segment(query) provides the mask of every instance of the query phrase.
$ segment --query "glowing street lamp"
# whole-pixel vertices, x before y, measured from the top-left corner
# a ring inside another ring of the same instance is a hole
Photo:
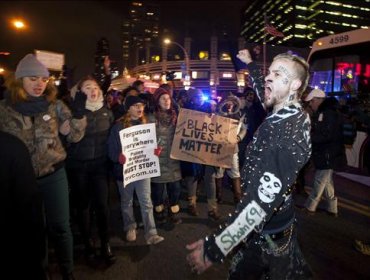
[[[190,87],[190,64],[189,55],[185,48],[180,44],[171,40],[167,38],[163,40],[166,45],[173,44],[174,44],[181,48],[181,49],[184,53],[185,59],[185,68],[186,73],[184,82],[184,86],[186,87]]]
[[[26,28],[26,26],[23,20],[19,19],[15,19],[11,21],[13,22],[12,23],[13,27],[17,29],[17,30],[21,30]]]

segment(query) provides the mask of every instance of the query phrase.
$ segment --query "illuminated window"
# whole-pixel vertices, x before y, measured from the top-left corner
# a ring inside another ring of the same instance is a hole
[[[152,62],[159,62],[160,60],[160,56],[156,55],[157,56],[152,56],[151,58]]]
[[[200,51],[199,54],[199,56],[198,54],[200,60],[207,60],[209,59],[209,55],[208,51]]]
[[[152,80],[160,80],[161,78],[161,74],[157,73],[152,75]]]
[[[208,79],[209,77],[209,72],[207,71],[192,71],[192,74],[191,72],[192,79],[196,80],[197,79]]]
[[[223,61],[230,61],[231,59],[230,55],[227,53],[224,52],[220,54],[220,60]]]
[[[174,80],[181,80],[182,78],[182,72],[180,71],[181,72],[178,71],[176,72],[174,72]]]
[[[234,73],[230,72],[224,72],[221,74],[221,78],[226,79],[230,79],[234,78]]]

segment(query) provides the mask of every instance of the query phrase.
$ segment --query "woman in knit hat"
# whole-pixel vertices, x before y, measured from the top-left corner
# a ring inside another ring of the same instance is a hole
[[[77,211],[77,220],[85,248],[85,254],[88,264],[95,266],[96,262],[95,242],[91,233],[91,229],[93,222],[93,218],[91,208],[95,210],[96,223],[99,233],[102,259],[109,265],[113,264],[117,258],[112,254],[109,242],[109,228],[108,183],[108,168],[107,147],[106,145],[110,129],[113,122],[113,115],[110,109],[105,106],[103,98],[103,92],[94,77],[90,76],[86,76],[79,81],[78,86],[78,94],[82,93],[87,96],[85,108],[83,112],[87,119],[87,125],[85,135],[79,143],[73,143],[68,146],[67,171],[68,177],[71,187],[71,193],[73,200],[73,204]]]
[[[169,221],[174,224],[179,224],[182,220],[177,216],[180,210],[179,201],[181,190],[181,186],[180,182],[181,178],[181,170],[179,161],[170,158],[170,153],[176,127],[177,115],[170,92],[167,91],[163,88],[158,88],[154,93],[153,97],[154,105],[154,121],[156,125],[156,134],[158,142],[162,150],[161,154],[159,156],[159,161],[161,173],[160,177],[155,177],[151,178],[152,188],[152,197],[154,208],[155,217],[158,223],[161,223],[165,221],[166,217],[165,205],[163,196],[166,186],[169,204],[168,215]]]
[[[73,266],[73,239],[70,225],[68,184],[64,166],[64,161],[66,157],[66,153],[60,139],[59,134],[63,135],[68,142],[79,142],[84,135],[86,124],[86,119],[81,112],[81,108],[87,99],[79,95],[72,106],[76,109],[77,114],[73,115],[66,105],[61,101],[56,99],[57,88],[49,80],[49,73],[46,67],[32,54],[28,54],[19,62],[14,76],[9,78],[6,82],[7,90],[5,100],[0,101],[0,130],[7,132],[16,136],[24,142],[30,151],[33,166],[39,187],[44,199],[47,224],[50,236],[54,242],[55,249],[63,279],[74,279],[72,274]]]
[[[145,102],[139,97],[134,95],[130,95],[125,98],[125,107],[126,113],[112,128],[108,140],[108,155],[114,164],[113,171],[119,189],[121,201],[121,211],[123,219],[124,229],[126,233],[126,240],[132,242],[136,240],[136,233],[137,223],[136,223],[133,211],[133,202],[134,192],[136,193],[139,201],[145,234],[144,234],[147,244],[156,244],[163,241],[165,239],[158,235],[153,215],[153,206],[150,194],[150,178],[135,181],[123,186],[123,166],[126,162],[126,158],[124,154],[122,154],[122,148],[119,134],[122,129],[142,124],[148,123],[148,120],[144,112]]]

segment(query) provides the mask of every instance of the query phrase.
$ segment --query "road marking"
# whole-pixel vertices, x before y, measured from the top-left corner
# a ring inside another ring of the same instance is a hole
[[[338,200],[344,203],[352,205],[355,207],[357,207],[364,210],[365,211],[369,211],[370,213],[370,207],[365,205],[363,205],[359,203],[355,202],[351,200],[345,199],[341,197],[338,197]]]
[[[365,211],[352,206],[348,205],[344,203],[340,203],[339,201],[338,206],[339,206],[346,209],[353,211],[359,214],[361,214],[370,218],[370,212]]]

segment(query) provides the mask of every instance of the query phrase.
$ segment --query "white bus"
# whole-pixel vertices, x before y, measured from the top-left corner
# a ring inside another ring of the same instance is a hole
[[[320,38],[313,43],[308,59],[310,66],[310,86],[322,89],[329,96],[334,96],[341,99],[349,101],[349,103],[356,103],[356,109],[360,108],[364,112],[370,114],[370,26],[366,29],[359,29]],[[359,168],[369,168],[370,147],[370,142],[367,133],[368,128],[359,126],[358,129],[356,140],[352,147],[347,147],[347,157],[348,165]]]

